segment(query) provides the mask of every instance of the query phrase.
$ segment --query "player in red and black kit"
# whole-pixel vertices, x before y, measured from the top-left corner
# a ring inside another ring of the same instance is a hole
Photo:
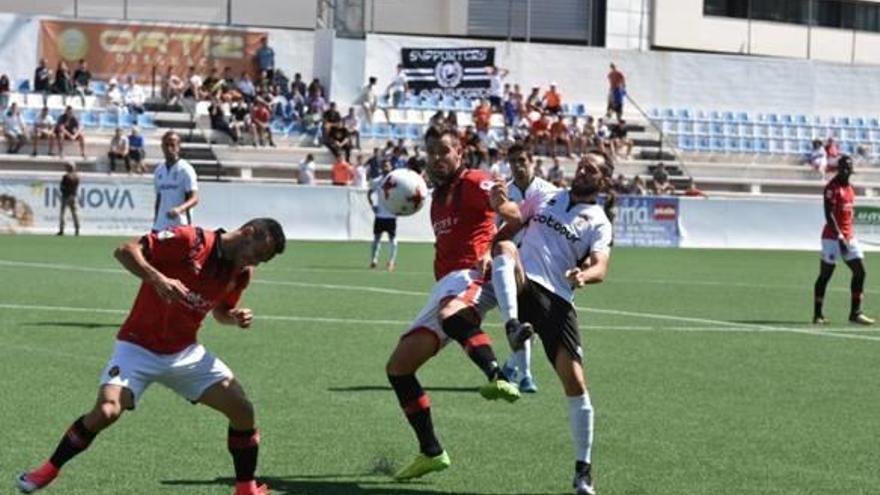
[[[179,226],[168,230],[151,233],[122,245],[115,252],[116,259],[130,272],[143,281],[129,316],[119,331],[113,353],[102,374],[97,401],[91,411],[77,419],[68,429],[51,457],[38,469],[21,475],[17,480],[18,488],[25,493],[32,493],[49,485],[68,461],[88,448],[98,433],[115,423],[126,410],[133,410],[147,388],[157,381],[194,403],[201,403],[222,413],[229,419],[227,448],[232,455],[236,478],[235,495],[265,495],[269,488],[256,484],[255,475],[260,437],[255,425],[254,408],[229,368],[196,340],[197,333],[208,312],[220,323],[249,328],[253,318],[252,310],[238,306],[242,293],[248,284],[254,267],[283,252],[285,245],[284,231],[275,219],[253,219],[234,232],[209,231],[193,226]]]
[[[436,282],[426,305],[399,341],[386,366],[388,378],[400,404],[419,441],[420,452],[412,463],[395,474],[397,480],[407,480],[445,469],[450,465],[450,460],[435,434],[431,417],[430,402],[414,373],[451,340],[457,341],[489,381],[478,390],[483,397],[490,400],[501,399],[512,402],[519,398],[519,390],[502,374],[488,336],[480,329],[481,317],[496,304],[492,286],[485,278],[490,261],[490,248],[496,234],[495,211],[506,220],[519,217],[518,208],[502,193],[490,194],[494,188],[503,187],[503,183],[496,184],[485,171],[467,169],[462,163],[462,146],[455,132],[432,129],[425,135],[428,161],[427,171],[435,187],[432,200],[431,219],[436,239],[434,267]]]
[[[854,207],[854,191],[848,179],[853,171],[853,162],[851,157],[844,155],[839,158],[837,175],[826,185],[824,192],[824,211],[826,223],[822,233],[822,258],[820,264],[820,272],[814,287],[814,311],[813,320],[814,324],[825,324],[826,320],[822,311],[826,287],[832,276],[838,259],[842,258],[852,272],[851,289],[851,306],[849,321],[856,324],[871,325],[875,321],[863,314],[861,310],[864,282],[866,274],[863,262],[864,257],[853,231]]]

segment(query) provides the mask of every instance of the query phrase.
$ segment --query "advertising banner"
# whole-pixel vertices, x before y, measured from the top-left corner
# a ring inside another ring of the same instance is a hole
[[[854,219],[855,233],[860,243],[873,246],[880,246],[880,207],[876,206],[857,206],[855,208],[855,215]]]
[[[402,63],[409,87],[415,94],[423,96],[430,94],[473,98],[477,97],[488,96],[490,85],[489,67],[494,65],[495,48],[401,48]]]
[[[235,29],[129,23],[118,24],[54,20],[40,20],[40,57],[46,59],[50,69],[55,70],[59,61],[66,61],[72,73],[80,59],[85,59],[94,78],[104,80],[130,74],[137,75],[142,83],[148,82],[154,65],[161,70],[170,65],[176,67],[176,73],[182,77],[190,65],[195,66],[199,74],[205,74],[206,68],[214,66],[221,68],[229,66],[235,75],[244,70],[256,71],[254,57],[260,46],[260,39],[267,33]]]
[[[619,196],[617,204],[617,213],[614,225],[614,242],[616,246],[678,247],[681,239],[681,232],[679,224],[679,199],[674,197],[626,196]]]

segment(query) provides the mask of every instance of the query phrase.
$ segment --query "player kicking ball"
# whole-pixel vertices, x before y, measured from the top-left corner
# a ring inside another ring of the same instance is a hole
[[[820,264],[820,271],[814,286],[814,305],[813,324],[822,325],[827,322],[823,313],[823,306],[826,289],[835,269],[837,260],[842,258],[852,272],[851,287],[851,305],[849,321],[856,324],[873,325],[875,321],[861,312],[861,305],[866,274],[863,261],[864,256],[854,235],[853,227],[854,211],[854,191],[849,179],[853,172],[853,162],[850,156],[844,155],[839,158],[837,174],[827,184],[824,191],[824,211],[826,222],[822,234],[822,254]]]
[[[450,467],[450,457],[440,444],[433,427],[430,402],[415,373],[451,340],[458,342],[470,359],[485,375],[488,381],[478,390],[485,399],[513,402],[521,395],[500,369],[488,335],[480,329],[482,318],[496,304],[492,286],[484,279],[490,259],[490,249],[496,233],[495,211],[507,221],[518,217],[518,208],[502,194],[494,195],[491,190],[503,188],[503,184],[496,184],[485,171],[466,169],[461,160],[462,150],[459,138],[454,131],[441,131],[431,128],[425,136],[428,162],[427,171],[435,187],[430,215],[436,239],[434,269],[436,282],[425,306],[407,331],[401,337],[386,366],[387,375],[398,401],[418,439],[420,451],[412,463],[394,474],[397,480],[408,480]],[[493,197],[503,198],[493,202]]]
[[[126,410],[133,410],[147,388],[158,381],[193,403],[199,403],[219,411],[229,419],[227,446],[233,460],[236,480],[235,495],[266,495],[270,489],[255,482],[260,436],[255,424],[254,408],[228,366],[195,340],[197,332],[209,311],[219,323],[249,328],[253,319],[253,311],[238,306],[242,293],[249,283],[253,268],[284,251],[285,237],[281,226],[273,219],[254,219],[232,232],[204,230],[193,226],[179,226],[164,231],[151,233],[121,245],[115,252],[116,259],[142,283],[130,314],[118,333],[113,353],[102,374],[97,402],[91,411],[77,419],[67,430],[51,457],[41,467],[17,477],[17,487],[24,493],[33,493],[49,485],[67,462],[87,449],[99,433],[117,421]]]
[[[603,191],[610,192],[602,170],[606,159],[599,154],[587,154],[579,164],[569,190],[543,191],[526,199],[520,206],[521,218],[507,223],[500,231],[494,250],[497,256],[507,257],[509,261],[503,265],[505,273],[492,273],[499,305],[509,305],[522,322],[531,324],[541,339],[547,356],[562,383],[569,407],[569,418],[575,451],[575,471],[573,483],[575,495],[595,495],[591,467],[591,452],[593,440],[594,412],[586,384],[576,312],[573,305],[575,289],[602,282],[607,274],[612,236],[612,225],[609,219],[613,196],[606,198],[605,209],[597,205],[597,195]],[[523,149],[511,148],[510,159],[512,163],[531,160]],[[519,247],[510,240],[525,226]]]

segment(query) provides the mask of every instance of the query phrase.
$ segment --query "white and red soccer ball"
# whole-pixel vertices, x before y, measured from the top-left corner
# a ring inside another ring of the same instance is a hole
[[[407,169],[398,169],[389,173],[383,180],[379,189],[379,200],[382,206],[389,212],[397,216],[406,216],[413,215],[421,209],[427,199],[428,193],[427,185],[422,177],[415,172]]]

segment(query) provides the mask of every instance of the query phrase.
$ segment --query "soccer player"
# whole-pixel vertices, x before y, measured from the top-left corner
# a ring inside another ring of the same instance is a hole
[[[156,198],[154,210],[154,223],[152,229],[155,233],[178,225],[190,225],[192,222],[190,210],[199,203],[197,174],[191,165],[180,157],[181,142],[178,134],[174,130],[165,132],[162,138],[162,149],[165,161],[157,167],[154,173],[154,185],[156,193]]]
[[[499,231],[495,251],[516,260],[513,265],[506,265],[507,275],[511,275],[516,284],[518,314],[523,322],[531,324],[542,340],[546,355],[556,371],[568,400],[570,425],[575,449],[575,472],[573,484],[576,495],[594,495],[591,466],[594,414],[586,384],[576,313],[573,306],[574,289],[604,281],[608,269],[612,232],[610,213],[614,200],[604,173],[605,159],[602,155],[589,153],[579,164],[569,190],[536,194],[522,203],[520,219],[511,220]],[[527,226],[518,249],[511,239],[523,226]],[[597,205],[597,196],[602,190],[609,194],[603,208]],[[508,293],[498,294],[499,302]]]
[[[228,448],[233,458],[236,480],[235,495],[261,495],[269,492],[265,486],[258,486],[255,480],[260,435],[255,425],[254,408],[228,366],[195,340],[197,331],[209,311],[219,323],[249,328],[253,319],[253,311],[239,306],[239,301],[252,276],[253,268],[285,250],[285,237],[281,226],[274,219],[262,218],[251,220],[234,232],[209,231],[193,226],[179,226],[158,233],[154,232],[121,245],[115,252],[116,259],[131,273],[143,281],[130,314],[118,333],[113,353],[102,373],[98,399],[91,411],[77,419],[65,433],[52,456],[40,467],[19,477],[16,484],[23,493],[32,493],[49,485],[67,462],[87,449],[97,435],[117,421],[126,410],[133,410],[147,388],[154,382],[161,383],[193,403],[201,403],[222,413],[229,419]]]
[[[824,212],[826,221],[822,234],[822,254],[820,264],[820,271],[814,286],[814,305],[813,324],[823,325],[827,322],[822,310],[826,288],[833,274],[838,259],[842,258],[852,272],[851,287],[851,307],[849,317],[849,322],[865,325],[872,325],[875,321],[861,312],[864,282],[866,274],[863,262],[864,257],[853,231],[854,205],[854,191],[849,180],[853,170],[853,162],[851,156],[843,155],[838,160],[838,172],[827,184],[824,191]]]
[[[508,156],[513,178],[507,183],[508,198],[518,204],[536,195],[552,192],[557,190],[556,186],[535,175],[534,163],[523,145],[515,144],[508,149]],[[521,348],[515,349],[504,365],[503,369],[506,376],[519,385],[519,391],[527,393],[537,393],[537,386],[532,376],[530,367],[531,357],[531,339],[527,339],[523,343]],[[500,284],[505,283],[501,278],[510,273],[507,268],[509,264],[514,263],[514,259],[503,254],[500,254],[493,259],[493,283],[494,291],[498,294]],[[516,309],[508,306],[504,301],[516,298],[510,295],[507,299],[498,297],[499,308],[505,321],[512,321],[517,319]],[[518,233],[513,239],[514,243],[519,243],[522,233]],[[504,287],[515,287],[509,279]]]
[[[434,267],[436,281],[427,303],[408,330],[401,337],[386,366],[388,378],[402,408],[419,441],[420,451],[413,462],[395,474],[396,480],[407,480],[450,467],[450,459],[435,434],[432,422],[430,401],[415,375],[416,371],[451,340],[457,341],[489,381],[478,390],[488,400],[502,399],[512,403],[520,397],[519,390],[502,374],[488,336],[480,328],[482,317],[495,303],[492,287],[485,284],[486,267],[490,261],[490,247],[496,233],[495,218],[496,210],[506,221],[518,215],[516,205],[504,199],[505,194],[490,195],[490,191],[501,186],[495,184],[485,171],[468,169],[463,165],[461,144],[455,131],[430,128],[425,137],[427,148],[427,172],[435,188],[430,213],[436,239]]]
[[[370,182],[370,189],[367,194],[367,198],[374,212],[375,216],[373,228],[374,237],[371,249],[371,256],[370,269],[377,268],[381,243],[382,233],[387,233],[389,241],[390,254],[387,264],[388,271],[393,271],[395,267],[398,245],[396,238],[396,232],[397,220],[395,215],[384,208],[379,200],[378,195],[383,194],[381,189],[384,178],[393,170],[390,161],[386,159],[382,161],[381,175]],[[378,198],[374,201],[373,196],[374,192]]]

